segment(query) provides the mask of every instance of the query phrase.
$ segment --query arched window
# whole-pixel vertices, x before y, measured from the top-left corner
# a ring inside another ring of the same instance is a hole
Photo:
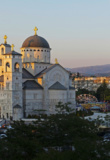
[[[39,54],[37,57],[37,62],[39,62]]]
[[[28,59],[30,56],[30,54],[28,52],[27,55]]]
[[[4,48],[1,48],[1,54],[4,54]]]
[[[0,66],[2,66],[2,59],[0,59]]]
[[[45,57],[45,63],[46,61],[46,55]]]
[[[14,70],[15,68],[15,72],[19,72],[19,67],[20,69],[19,63],[15,63]]]
[[[10,68],[10,65],[8,61],[6,64],[6,72],[8,72]]]

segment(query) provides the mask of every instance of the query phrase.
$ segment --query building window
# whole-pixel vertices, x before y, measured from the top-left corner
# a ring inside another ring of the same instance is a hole
[[[6,72],[8,72],[10,68],[10,65],[8,61],[6,64]]]
[[[46,55],[45,57],[45,63],[46,61]]]
[[[1,54],[4,54],[4,48],[1,48]]]
[[[19,72],[19,69],[20,67],[18,63],[15,63],[15,67],[14,65],[15,72]]]
[[[39,56],[37,56],[37,62],[39,62]]]
[[[0,59],[0,66],[2,66],[2,59]]]

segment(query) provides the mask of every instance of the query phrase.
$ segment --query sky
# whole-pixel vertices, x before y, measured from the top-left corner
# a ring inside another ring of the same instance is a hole
[[[35,35],[33,30],[35,26],[38,28],[38,35],[45,38],[48,42],[51,48],[51,62],[54,63],[54,59],[57,58],[59,63],[63,66],[69,68],[98,65],[110,64],[110,0],[50,0],[4,0],[6,1],[0,0],[0,43],[4,42],[3,38],[5,34],[9,38],[7,40],[9,44],[14,44],[16,52],[20,52],[20,48],[25,39],[30,36]]]

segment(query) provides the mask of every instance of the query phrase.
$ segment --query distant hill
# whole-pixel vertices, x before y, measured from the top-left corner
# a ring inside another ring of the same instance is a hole
[[[81,73],[86,76],[88,75],[89,77],[89,75],[102,76],[110,76],[110,64],[106,64],[108,65],[100,65],[94,66],[84,67],[80,67],[76,68],[68,69],[69,70],[73,73],[79,72],[80,73]]]

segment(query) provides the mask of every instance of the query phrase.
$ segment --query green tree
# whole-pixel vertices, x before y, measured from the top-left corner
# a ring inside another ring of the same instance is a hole
[[[106,83],[105,80],[104,81],[97,90],[96,95],[97,99],[100,101],[105,101],[107,96],[110,96],[110,89],[108,88]]]
[[[97,134],[98,130],[93,121],[91,122],[80,117],[78,117],[74,114],[55,114],[57,115],[43,116],[45,117],[42,121],[42,117],[39,116],[37,121],[30,125],[25,124],[23,121],[17,122],[16,122],[12,125],[13,129],[9,130],[8,130],[6,138],[0,140],[0,160],[34,160],[43,160],[41,159],[50,160],[70,160],[74,159],[81,160],[108,160],[110,159],[109,152],[110,144],[108,143],[103,143],[103,139],[97,136]],[[57,149],[58,147],[63,148],[63,151],[61,152]],[[73,147],[74,149],[73,151],[69,149],[68,151],[68,147]],[[47,150],[48,148],[48,152],[44,151]]]
[[[110,95],[105,97],[105,101],[109,101],[110,103]]]
[[[80,95],[81,94],[90,94],[95,96],[96,95],[94,91],[90,91],[86,89],[78,89],[78,91],[76,91],[76,96]]]
[[[70,102],[66,103],[63,104],[62,102],[58,102],[58,104],[57,104],[55,109],[58,114],[67,113],[73,112],[74,108],[73,110],[70,105],[72,104]]]

